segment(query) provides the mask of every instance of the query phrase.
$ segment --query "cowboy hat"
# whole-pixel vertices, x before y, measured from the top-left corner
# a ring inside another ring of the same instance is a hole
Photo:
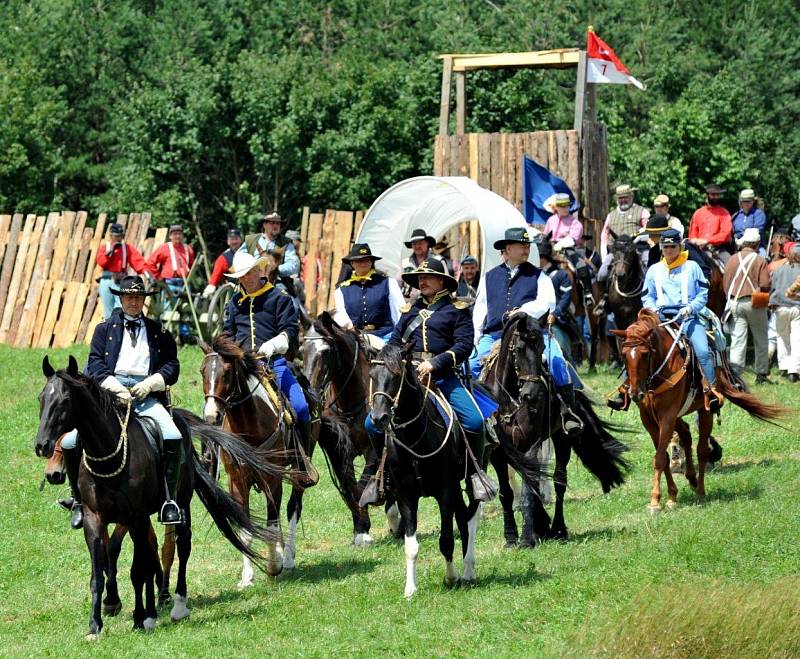
[[[225,273],[225,276],[232,279],[238,279],[245,275],[256,266],[263,267],[266,263],[266,258],[262,256],[258,258],[244,251],[238,251],[234,256],[233,261],[231,266],[233,271],[229,273]]]
[[[436,243],[436,239],[431,236],[427,235],[423,229],[414,229],[409,240],[404,242],[404,244],[407,248],[411,248],[413,242],[420,240],[427,240],[430,250]]]
[[[453,293],[458,287],[458,282],[446,270],[444,264],[441,260],[432,258],[424,261],[414,270],[401,275],[403,281],[415,289],[419,289],[419,275],[434,275],[442,278],[446,289]]]
[[[352,247],[350,253],[340,259],[345,263],[349,263],[354,260],[370,259],[374,262],[383,258],[372,254],[369,244],[365,243],[355,243]]]
[[[276,212],[272,211],[263,215],[258,221],[261,225],[266,222],[277,221],[282,224],[285,222],[281,216]]]
[[[634,192],[638,190],[638,188],[633,187],[629,184],[622,184],[615,187],[615,196],[619,197],[620,196],[625,196],[630,195]]]
[[[116,289],[112,287],[109,288],[110,292],[115,295],[135,295],[148,296],[156,294],[155,290],[151,291],[147,291],[141,277],[137,276],[126,276],[120,281],[119,288]]]
[[[493,245],[494,249],[499,250],[503,250],[508,244],[512,243],[533,244],[533,236],[527,227],[512,227],[507,229],[506,230],[503,239],[495,241]]]
[[[668,206],[670,202],[670,198],[664,194],[659,194],[654,198],[653,202],[654,206]]]

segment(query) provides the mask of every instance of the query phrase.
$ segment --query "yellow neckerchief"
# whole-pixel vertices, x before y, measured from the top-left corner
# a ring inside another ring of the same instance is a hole
[[[274,286],[271,282],[267,282],[259,289],[253,293],[249,293],[245,291],[243,287],[241,287],[241,302],[242,302],[249,298],[255,299],[257,297],[265,293],[274,287]]]
[[[368,281],[376,272],[375,268],[371,268],[364,276],[356,275],[354,271],[350,278],[350,281],[355,282],[364,281]]]
[[[688,258],[688,251],[683,250],[679,255],[672,263],[668,263],[664,257],[661,258],[661,263],[667,266],[668,270],[670,271],[683,265],[687,262]]]

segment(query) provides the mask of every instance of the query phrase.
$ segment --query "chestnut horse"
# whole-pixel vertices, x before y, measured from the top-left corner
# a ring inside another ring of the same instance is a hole
[[[651,436],[655,448],[653,484],[648,512],[660,512],[661,478],[662,472],[666,479],[668,492],[667,509],[677,506],[677,488],[668,462],[667,449],[674,432],[677,432],[686,456],[686,477],[699,499],[703,500],[705,496],[704,478],[711,451],[709,439],[713,423],[713,416],[706,406],[704,393],[695,374],[696,368],[688,345],[681,348],[666,327],[679,321],[660,322],[659,316],[651,310],[641,309],[636,322],[624,330],[614,330],[615,334],[623,339],[622,352],[628,374],[631,396],[638,406],[642,422]],[[717,369],[716,387],[724,397],[759,420],[771,421],[787,411],[781,407],[763,403],[745,391],[743,385],[729,369]],[[680,417],[697,411],[699,419],[699,437],[697,448],[699,471],[696,475],[691,453],[691,436],[688,426]]]

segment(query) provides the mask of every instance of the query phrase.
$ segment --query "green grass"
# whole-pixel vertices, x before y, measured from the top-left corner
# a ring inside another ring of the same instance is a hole
[[[800,521],[795,498],[800,480],[800,453],[795,434],[753,421],[728,404],[723,411],[723,424],[713,431],[725,448],[724,463],[707,477],[707,504],[698,506],[685,480],[679,477],[681,508],[652,518],[644,511],[649,499],[652,447],[634,411],[613,417],[635,431],[626,437],[634,467],[626,486],[606,496],[573,457],[565,514],[572,540],[531,550],[503,550],[500,504],[490,504],[478,537],[478,587],[446,591],[437,540],[438,515],[430,500],[422,503],[418,595],[410,602],[403,599],[404,562],[402,547],[387,538],[384,519],[373,512],[375,547],[352,549],[350,517],[332,486],[321,455],[315,456],[323,474],[322,482],[307,494],[295,573],[274,581],[258,573],[255,587],[243,593],[236,589],[241,563],[196,501],[194,547],[189,567],[190,619],[174,626],[164,610],[152,635],[131,632],[130,543],[126,542],[119,564],[123,614],[105,620],[104,636],[96,646],[84,641],[89,615],[89,564],[82,534],[68,530],[68,516],[53,503],[67,487],[38,489],[44,464],[31,450],[38,422],[36,397],[43,383],[40,366],[44,351],[0,348],[0,535],[3,549],[0,564],[0,656],[170,656],[339,655],[508,656],[617,655],[732,656],[737,648],[743,656],[800,653],[797,623]],[[177,404],[200,411],[199,350],[182,350],[183,373],[175,394]],[[764,396],[797,407],[799,387],[787,384],[760,390]],[[599,395],[612,389],[614,375],[606,373],[588,379]],[[50,351],[54,365],[65,366],[68,351]],[[81,363],[87,350],[74,349]]]

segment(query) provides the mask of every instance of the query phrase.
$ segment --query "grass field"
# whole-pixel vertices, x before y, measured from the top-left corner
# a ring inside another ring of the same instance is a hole
[[[800,652],[800,518],[795,497],[800,491],[800,451],[796,433],[757,423],[728,404],[714,433],[726,449],[722,464],[707,477],[707,502],[698,506],[684,478],[679,477],[681,507],[653,518],[647,514],[652,446],[634,411],[613,417],[634,431],[626,437],[634,467],[625,486],[605,496],[574,458],[570,465],[566,513],[571,539],[532,550],[504,550],[499,504],[489,504],[478,538],[478,587],[448,591],[443,584],[444,569],[437,543],[438,516],[429,500],[422,505],[418,593],[411,602],[403,599],[403,548],[387,537],[385,521],[373,512],[374,547],[353,549],[349,515],[331,484],[321,454],[315,459],[323,474],[322,483],[307,493],[295,573],[272,581],[259,573],[254,587],[242,593],[236,589],[241,563],[196,500],[194,548],[189,567],[190,618],[179,624],[169,624],[168,610],[162,610],[157,630],[149,635],[131,632],[130,543],[126,542],[119,565],[123,613],[105,620],[104,636],[96,646],[84,641],[89,616],[89,563],[82,534],[68,529],[68,515],[54,504],[67,487],[39,489],[44,462],[33,455],[32,444],[37,427],[42,351],[0,348],[0,527],[0,656],[324,656],[335,655],[494,656],[797,656]],[[175,403],[199,412],[202,398],[198,372],[200,350],[189,348],[181,351],[182,372]],[[759,395],[799,408],[800,385],[782,385],[759,389]],[[598,394],[612,389],[614,373],[588,379]],[[66,366],[67,350],[49,352],[56,367]],[[82,347],[74,352],[82,364],[86,351]],[[785,422],[796,429],[796,417]]]

